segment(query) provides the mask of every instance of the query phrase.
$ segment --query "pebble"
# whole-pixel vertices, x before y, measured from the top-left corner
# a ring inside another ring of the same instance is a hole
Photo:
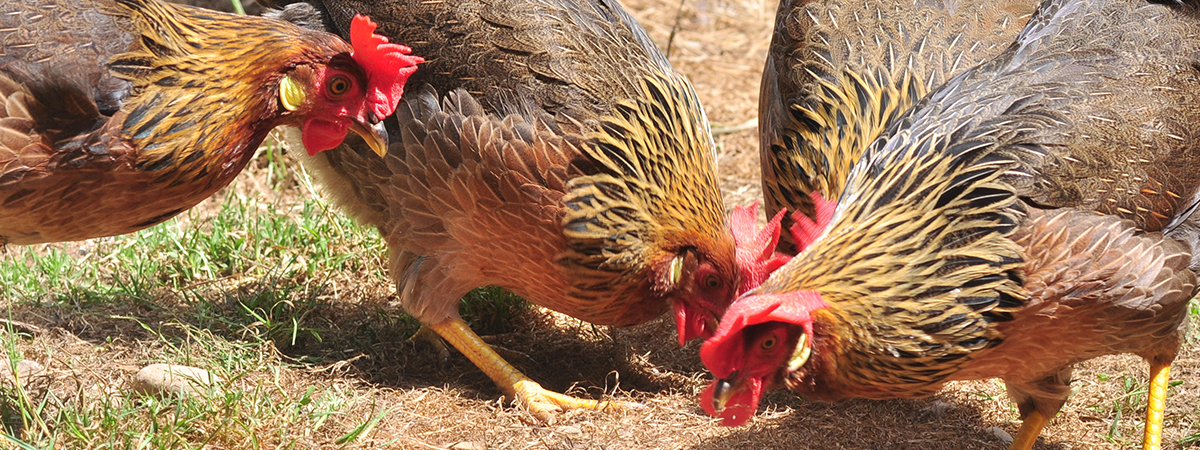
[[[991,427],[987,430],[997,438],[1004,442],[1006,444],[1010,444],[1014,440],[1013,436],[1003,429],[998,427]]]
[[[16,373],[18,378],[22,380],[27,380],[32,377],[39,374],[44,371],[44,367],[35,361],[29,360],[22,360],[17,362],[16,367]],[[12,365],[9,359],[0,359],[0,379],[7,380],[12,380],[13,376]]]
[[[131,384],[131,390],[136,393],[158,396],[169,394],[189,395],[204,391],[210,385],[223,381],[218,377],[212,375],[206,370],[194,367],[166,364],[152,364],[141,369],[135,376]]]

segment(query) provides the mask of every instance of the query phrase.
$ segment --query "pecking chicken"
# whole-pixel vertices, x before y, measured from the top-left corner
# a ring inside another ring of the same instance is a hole
[[[674,70],[641,28],[614,0],[544,1],[511,0],[439,2],[327,0],[316,6],[326,13],[318,19],[305,16],[303,5],[290,5],[280,16],[305,23],[325,22],[342,33],[353,14],[366,14],[379,20],[381,32],[394,40],[411,43],[427,60],[398,111],[390,154],[382,161],[355,143],[304,161],[354,217],[379,229],[391,251],[390,270],[405,309],[473,361],[509,396],[542,420],[552,420],[559,410],[603,406],[595,401],[575,399],[545,390],[502,359],[469,328],[458,315],[459,299],[473,288],[492,285],[508,289],[531,302],[592,323],[621,326],[643,323],[673,308],[681,342],[710,335],[735,292],[738,278],[734,244],[716,179],[715,153],[707,119],[689,82]]]
[[[1035,0],[968,1],[946,0],[781,0],[761,85],[759,111],[762,182],[767,214],[789,209],[815,219],[814,191],[826,199],[836,199],[844,189],[846,177],[866,148],[882,134],[888,125],[927,93],[956,74],[995,56],[1011,43],[1037,5]],[[794,254],[794,243],[788,233],[783,235],[781,250]],[[784,229],[792,227],[792,217],[784,217]]]
[[[730,306],[715,336],[702,345],[701,357],[717,379],[702,395],[702,408],[733,426],[750,418],[764,389],[783,386],[810,399],[922,397],[934,393],[947,381],[1002,377],[1024,420],[1011,448],[1027,450],[1068,398],[1072,364],[1102,355],[1133,352],[1150,362],[1151,377],[1144,449],[1159,449],[1169,367],[1179,348],[1187,303],[1196,290],[1197,207],[1200,195],[1200,53],[1200,7],[1195,0],[1167,4],[1125,0],[1047,0],[1010,48],[994,59],[951,79],[896,122],[886,138],[872,145],[852,171],[826,227],[801,221],[823,230],[796,238],[802,251],[764,283]]]
[[[353,20],[350,44],[329,33],[311,31],[275,20],[227,14],[149,0],[27,0],[0,4],[0,156],[0,246],[76,240],[129,233],[163,221],[191,207],[230,182],[248,162],[269,131],[278,126],[299,127],[308,152],[324,151],[338,145],[350,130],[364,137],[382,156],[388,139],[380,121],[394,111],[406,79],[422,59],[408,55],[409,49],[372,34],[373,25],[366,17]]]

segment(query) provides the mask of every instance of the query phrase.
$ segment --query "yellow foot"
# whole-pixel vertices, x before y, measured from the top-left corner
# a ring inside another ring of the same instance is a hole
[[[537,383],[528,379],[516,382],[513,387],[516,399],[514,403],[526,409],[538,420],[544,423],[553,423],[556,417],[561,413],[574,410],[592,409],[597,410],[616,410],[645,409],[644,405],[634,402],[602,401],[587,399],[581,399],[546,390]]]
[[[436,324],[428,325],[430,329],[442,337],[461,352],[494,381],[505,394],[514,400],[517,405],[526,409],[538,420],[547,423],[552,423],[559,413],[571,410],[588,409],[619,409],[644,408],[644,406],[636,403],[601,401],[574,398],[566,395],[548,391],[527,377],[506,361],[481,339],[460,319],[454,318]]]
[[[1161,433],[1168,386],[1170,366],[1166,364],[1152,364],[1147,409],[1147,417],[1145,427],[1143,450],[1161,450]]]
[[[450,351],[445,341],[432,329],[422,324],[420,329],[406,341],[411,343],[424,342],[434,347],[435,351],[438,356],[439,363],[444,366],[449,360],[450,356]]]

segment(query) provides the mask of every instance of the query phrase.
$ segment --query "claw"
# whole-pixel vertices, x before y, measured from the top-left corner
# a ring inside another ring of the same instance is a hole
[[[569,411],[588,409],[596,410],[617,411],[640,410],[648,407],[637,402],[603,401],[577,398],[544,389],[539,383],[526,379],[516,383],[513,387],[515,397],[514,404],[525,409],[539,421],[546,424],[553,424],[559,414]]]
[[[449,348],[444,339],[429,327],[422,325],[420,329],[405,342],[414,343],[423,342],[433,346],[436,353],[437,353],[440,366],[443,367],[448,364],[450,357],[450,353]]]

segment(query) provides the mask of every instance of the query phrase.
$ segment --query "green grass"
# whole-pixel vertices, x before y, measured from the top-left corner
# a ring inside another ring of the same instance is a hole
[[[47,300],[81,303],[146,299],[159,289],[186,290],[202,282],[231,277],[312,276],[320,272],[363,270],[368,260],[381,257],[386,251],[376,231],[356,225],[344,216],[331,213],[326,205],[306,198],[285,215],[273,211],[281,205],[230,193],[226,197],[218,214],[205,220],[194,216],[186,221],[175,219],[139,233],[107,239],[98,248],[108,251],[76,257],[57,247],[49,247],[42,256],[32,247],[16,247],[17,257],[6,259],[0,271],[0,296],[17,301]]]
[[[85,350],[72,347],[79,337],[30,336],[0,329],[0,347],[11,364],[26,358],[84,369],[71,386],[26,385],[0,379],[0,448],[114,448],[119,449],[216,448],[296,448],[318,443],[339,448],[357,446],[394,407],[375,404],[371,389],[352,389],[335,379],[308,380],[304,374],[343,359],[342,352],[371,344],[323,342],[330,327],[355,327],[359,322],[337,316],[348,311],[334,301],[348,297],[341,292],[367,285],[389,290],[391,285],[383,269],[387,248],[374,229],[356,224],[317,197],[311,178],[270,148],[262,152],[251,170],[223,192],[219,208],[202,207],[142,232],[79,244],[12,247],[0,259],[0,317],[63,317],[64,327],[85,338]],[[152,398],[127,393],[121,381],[130,375],[113,366],[139,367],[156,361],[203,367],[225,380],[217,389],[189,398]],[[473,292],[465,300],[462,314],[485,334],[504,332],[510,317],[526,305],[522,300],[497,288]],[[384,311],[368,304],[361,323],[380,328],[367,333],[391,338],[417,330],[416,321],[394,310]]]
[[[201,330],[184,326],[188,338],[182,342],[166,336],[159,337],[164,360],[182,364],[191,363],[209,368],[225,381],[195,396],[160,398],[130,394],[111,396],[102,391],[88,390],[67,397],[52,389],[39,389],[35,394],[9,384],[0,389],[0,397],[11,416],[18,416],[20,420],[7,420],[0,440],[25,448],[104,448],[137,449],[202,448],[208,445],[224,448],[287,448],[318,433],[331,433],[333,438],[350,444],[363,433],[359,429],[373,418],[356,423],[351,415],[354,408],[372,401],[357,392],[332,386],[285,389],[280,384],[296,385],[295,379],[281,382],[279,369],[283,364],[269,346],[260,341],[234,342],[218,338]],[[14,340],[5,338],[9,358],[16,356]]]

